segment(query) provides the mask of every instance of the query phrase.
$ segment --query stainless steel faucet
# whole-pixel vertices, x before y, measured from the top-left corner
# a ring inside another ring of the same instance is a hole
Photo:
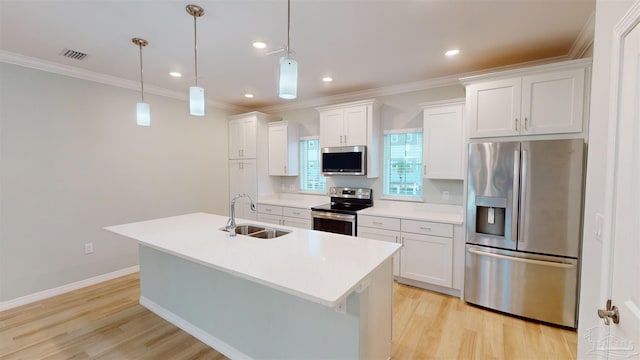
[[[256,206],[252,198],[246,193],[241,193],[243,194],[238,194],[234,196],[230,202],[230,217],[225,227],[225,229],[229,232],[229,236],[236,236],[235,208],[235,204],[238,199],[243,197],[247,197],[250,202],[250,208],[251,212],[256,212]]]

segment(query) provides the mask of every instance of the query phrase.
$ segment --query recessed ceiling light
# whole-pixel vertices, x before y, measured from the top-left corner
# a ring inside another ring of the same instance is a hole
[[[257,49],[262,49],[266,48],[267,44],[263,42],[259,41],[257,41],[253,43],[252,46]]]
[[[444,54],[447,56],[454,56],[459,54],[460,52],[461,51],[457,49],[453,49],[448,51]]]
[[[244,97],[249,98],[249,99],[254,98],[254,95],[250,93],[246,93],[244,96]]]
[[[333,80],[333,78],[328,76],[327,77],[323,77],[322,80],[324,82],[332,82]]]
[[[169,75],[173,77],[180,78],[178,77],[182,77],[182,74],[179,72],[170,72]]]

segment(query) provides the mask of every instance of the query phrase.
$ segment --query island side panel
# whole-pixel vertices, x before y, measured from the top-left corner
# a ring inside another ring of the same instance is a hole
[[[231,358],[328,359],[354,359],[363,358],[360,349],[360,327],[362,310],[363,294],[353,293],[347,298],[347,314],[340,314],[335,310],[217,270],[141,245],[140,249],[141,287],[141,303],[149,301],[162,308],[160,312],[148,307],[166,319],[178,317],[178,321],[171,321]],[[215,341],[204,341],[211,338]]]
[[[360,322],[360,359],[365,360],[383,360],[390,359],[391,355],[392,330],[393,288],[392,257],[380,265],[372,272],[369,285],[366,290],[361,293]]]

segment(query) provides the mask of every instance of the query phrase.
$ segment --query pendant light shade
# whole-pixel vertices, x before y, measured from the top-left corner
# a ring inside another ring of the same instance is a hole
[[[204,15],[204,10],[199,6],[190,4],[186,6],[186,10],[189,15],[193,16],[194,20],[194,48],[195,70],[195,85],[190,87],[189,92],[190,114],[194,116],[205,116],[205,103],[204,90],[202,87],[198,87],[198,72],[197,49],[197,30],[196,26],[197,22],[197,18]]]
[[[204,89],[196,86],[189,87],[190,115],[199,116],[205,116],[205,102]]]
[[[139,102],[136,107],[137,117],[137,125],[142,126],[150,126],[150,108],[149,104],[143,102]]]
[[[287,13],[287,44],[285,49],[286,55],[280,58],[279,88],[279,97],[285,99],[295,99],[297,95],[298,64],[295,60],[291,59],[290,40],[290,0],[286,1],[288,6]]]
[[[297,62],[287,56],[280,57],[279,89],[279,97],[285,99],[295,99],[297,96],[297,88],[298,66]]]
[[[140,71],[141,93],[141,102],[137,103],[136,108],[136,117],[137,125],[142,126],[150,126],[150,109],[149,104],[144,102],[144,93],[143,70],[142,51],[142,47],[143,47],[149,44],[146,40],[139,38],[132,38],[132,42],[139,47],[140,55]]]

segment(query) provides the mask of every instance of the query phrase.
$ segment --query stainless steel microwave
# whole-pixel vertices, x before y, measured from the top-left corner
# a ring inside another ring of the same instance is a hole
[[[366,162],[367,164],[366,146],[350,146],[348,147],[326,147],[321,149],[321,159],[322,175],[326,176],[335,175],[366,175]]]

